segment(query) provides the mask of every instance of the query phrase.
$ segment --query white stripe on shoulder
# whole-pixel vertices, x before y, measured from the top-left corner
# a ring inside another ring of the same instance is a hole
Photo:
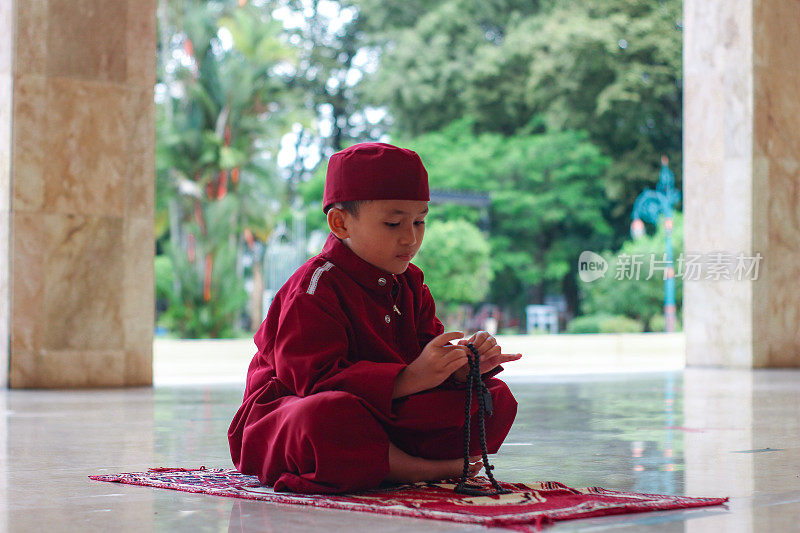
[[[323,272],[330,270],[334,265],[330,262],[326,262],[325,264],[317,268],[312,276],[309,286],[306,293],[313,295],[316,289],[319,280]]]

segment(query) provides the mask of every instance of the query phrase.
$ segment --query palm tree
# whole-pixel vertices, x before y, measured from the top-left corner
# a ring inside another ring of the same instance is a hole
[[[266,240],[287,197],[275,163],[280,139],[288,128],[288,104],[293,97],[281,72],[294,61],[294,51],[280,41],[281,25],[269,17],[269,10],[239,3],[198,0],[164,0],[159,7],[160,42],[157,126],[157,246],[165,253],[157,258],[157,291],[166,308],[159,321],[183,337],[227,336],[235,333],[247,299],[244,287],[245,269],[253,268],[257,277],[261,262],[255,255],[257,242]]]

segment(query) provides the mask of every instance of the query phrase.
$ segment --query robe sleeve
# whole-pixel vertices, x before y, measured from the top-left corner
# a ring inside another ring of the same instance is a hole
[[[435,337],[444,333],[444,327],[442,323],[435,315],[435,303],[427,285],[422,284],[420,300],[419,313],[417,319],[417,326],[419,345],[421,350]]]
[[[487,372],[482,374],[483,379],[488,379],[493,377],[503,371],[503,367],[499,365],[498,366],[491,370]]]
[[[326,304],[321,295],[298,294],[283,310],[277,330],[274,352],[277,378],[299,396],[304,397],[318,392],[335,390],[347,392],[363,399],[377,410],[389,416],[391,412],[392,398],[396,376],[407,366],[403,363],[381,362],[362,360],[353,361],[348,356],[348,342],[346,318],[338,308]]]

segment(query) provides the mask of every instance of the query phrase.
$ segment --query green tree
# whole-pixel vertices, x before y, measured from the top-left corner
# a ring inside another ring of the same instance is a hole
[[[463,119],[440,131],[420,136],[403,143],[419,153],[427,168],[432,188],[488,192],[491,198],[490,223],[491,265],[494,275],[490,297],[520,317],[525,304],[542,301],[548,292],[566,293],[573,309],[578,305],[574,279],[577,272],[577,259],[582,250],[610,237],[610,229],[604,219],[602,187],[599,180],[608,162],[580,131],[507,136],[494,133],[474,134],[472,119]],[[431,210],[431,220],[466,220],[474,224],[480,223],[481,213],[474,208],[452,205],[435,205]]]
[[[627,217],[636,195],[645,187],[654,184],[660,155],[665,154],[680,168],[682,107],[681,92],[681,0],[642,1],[620,0],[576,0],[529,2],[514,0],[473,1],[459,0],[415,4],[416,13],[375,0],[360,0],[361,16],[375,22],[370,34],[381,50],[379,69],[359,88],[364,101],[388,106],[395,134],[413,136],[440,130],[467,114],[474,116],[476,131],[509,134],[550,131],[583,130],[610,160],[602,176],[603,193],[610,201],[605,208],[605,216],[615,229],[616,244],[620,245],[627,231]]]
[[[431,189],[482,192],[491,196],[488,230],[491,253],[491,279],[489,298],[520,317],[525,304],[542,301],[547,293],[566,293],[571,308],[577,311],[577,260],[582,250],[590,249],[600,242],[611,244],[610,229],[603,216],[604,202],[600,178],[608,162],[581,132],[569,132],[506,136],[494,133],[474,134],[474,121],[468,117],[451,124],[441,131],[396,142],[418,152],[428,171]],[[449,228],[448,222],[463,221],[475,226],[485,225],[484,214],[477,208],[448,204],[431,205],[429,220],[432,228]],[[300,188],[308,211],[309,229],[326,230],[327,225],[319,205],[324,185],[324,167]],[[449,248],[430,247],[432,254],[444,254]],[[454,231],[449,237],[458,241],[461,237]]]
[[[468,0],[448,0],[440,2],[411,2],[400,5],[374,0],[357,0],[361,17],[365,19],[366,41],[372,43],[381,51],[379,68],[360,89],[364,101],[389,106],[394,131],[407,136],[415,136],[427,132],[439,130],[468,113],[482,118],[502,95],[495,93],[499,88],[493,84],[491,100],[477,101],[468,93],[473,87],[476,70],[487,66],[480,55],[483,49],[502,47],[510,24],[515,20],[532,16],[540,12],[539,1],[495,0],[483,2]],[[496,117],[491,128],[479,118],[478,126],[481,130],[512,133],[529,120],[532,115],[528,112],[523,115],[516,114],[511,121],[506,114]],[[524,102],[524,83],[513,98],[507,98],[507,105],[513,108]],[[509,86],[514,84],[516,71],[506,71],[503,76]]]
[[[608,269],[604,277],[590,283],[581,284],[585,295],[581,308],[585,314],[602,314],[623,315],[640,321],[644,324],[651,324],[654,318],[663,314],[664,294],[664,278],[663,269],[658,269],[664,259],[665,229],[661,222],[657,231],[651,235],[647,235],[635,240],[629,240],[615,253],[608,251],[601,254],[608,263]],[[676,273],[678,269],[677,259],[683,251],[683,217],[681,212],[674,212],[672,239]],[[682,306],[682,279],[676,275],[675,282],[676,309],[680,310]],[[641,263],[641,269],[637,276],[633,266],[637,261]],[[650,267],[651,263],[656,267],[651,276]]]
[[[201,338],[205,337],[218,338],[235,336],[239,329],[239,322],[247,297],[242,284],[242,277],[236,275],[238,255],[237,247],[230,237],[231,221],[238,207],[232,195],[222,200],[209,204],[204,211],[208,230],[203,239],[192,239],[187,250],[178,248],[173,241],[165,243],[166,255],[158,256],[156,260],[161,263],[156,273],[178,280],[177,289],[169,283],[169,279],[157,279],[157,293],[167,304],[167,309],[159,316],[159,324],[172,332],[184,337]],[[200,229],[195,226],[188,231]]]
[[[281,203],[281,186],[274,163],[279,138],[286,128],[285,114],[286,83],[278,74],[280,66],[294,61],[293,51],[281,43],[281,26],[258,7],[195,0],[162,3],[159,9],[160,46],[157,121],[157,233],[159,250],[167,254],[169,265],[161,258],[161,275],[171,274],[171,283],[159,282],[161,300],[168,305],[160,320],[181,337],[226,336],[235,331],[246,298],[244,288],[245,253],[256,239],[266,239]]]
[[[358,97],[356,91],[365,73],[373,63],[374,50],[365,44],[363,27],[364,19],[351,1],[289,0],[275,0],[276,11],[285,21],[283,32],[286,41],[292,43],[298,59],[284,70],[294,95],[292,119],[293,146],[286,153],[293,152],[292,160],[284,170],[292,200],[296,197],[303,182],[310,179],[321,159],[356,142],[378,139],[385,132],[376,116],[381,116],[380,112],[372,112]]]
[[[541,112],[549,126],[587,130],[592,140],[613,159],[605,178],[606,195],[613,201],[611,214],[622,236],[627,229],[627,219],[633,202],[642,189],[654,183],[661,154],[667,154],[680,169],[682,112],[681,59],[681,1],[665,0],[658,2],[634,2],[619,0],[595,0],[587,2],[562,2],[546,15],[523,22],[508,39],[516,46],[526,46],[531,58],[530,77],[526,86],[528,101],[534,109]]]
[[[463,220],[430,223],[425,233],[422,247],[414,261],[424,272],[425,280],[438,304],[444,304],[445,308],[454,304],[472,304],[481,302],[487,294],[492,276],[490,265],[490,243],[477,227]]]

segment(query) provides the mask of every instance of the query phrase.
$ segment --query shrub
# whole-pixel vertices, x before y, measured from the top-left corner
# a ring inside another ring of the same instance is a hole
[[[658,315],[653,315],[648,323],[648,331],[653,332],[664,332],[665,328],[665,318],[663,314],[656,314]],[[675,332],[682,331],[682,326],[681,322],[679,318],[676,319]]]
[[[620,315],[613,315],[600,313],[598,314],[581,316],[571,321],[567,328],[568,333],[582,334],[589,333],[638,333],[644,330],[643,324],[639,321]]]

